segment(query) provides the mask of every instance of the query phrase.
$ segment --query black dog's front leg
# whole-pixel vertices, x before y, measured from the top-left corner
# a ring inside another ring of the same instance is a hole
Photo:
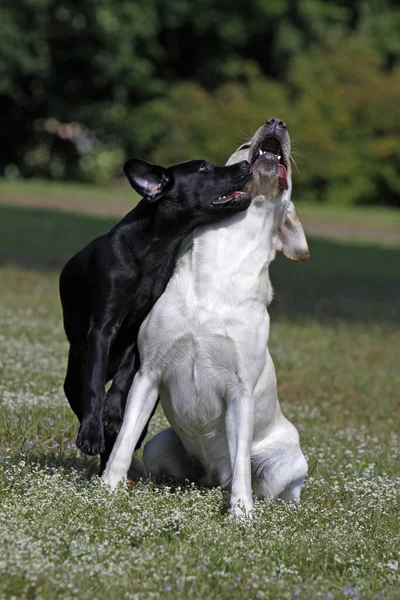
[[[71,344],[69,351],[67,371],[64,383],[64,391],[67,398],[72,409],[80,421],[82,420],[82,398],[86,367],[86,354],[75,344]]]
[[[125,348],[119,364],[118,369],[113,378],[112,384],[106,396],[103,418],[106,436],[116,437],[122,424],[123,417],[127,396],[131,387],[136,370],[136,365],[135,361],[136,355],[136,340]]]
[[[103,418],[103,412],[105,396],[106,371],[111,345],[119,328],[119,324],[115,322],[110,322],[98,324],[92,321],[87,338],[88,346],[88,352],[86,372],[82,401],[82,419],[76,443],[79,448],[85,453],[92,455],[104,453],[105,449]]]

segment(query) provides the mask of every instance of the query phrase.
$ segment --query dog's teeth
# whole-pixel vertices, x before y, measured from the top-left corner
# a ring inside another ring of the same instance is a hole
[[[260,157],[263,153],[263,152],[260,148],[259,153]]]
[[[278,155],[278,159],[280,160],[281,159],[281,155]]]

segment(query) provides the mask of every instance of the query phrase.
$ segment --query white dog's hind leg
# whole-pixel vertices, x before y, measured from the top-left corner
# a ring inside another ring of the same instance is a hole
[[[300,502],[300,495],[303,483],[305,477],[301,477],[293,482],[283,490],[283,491],[279,496],[280,499],[286,501],[293,501]]]
[[[171,427],[169,427],[152,437],[146,444],[143,451],[143,460],[147,473],[156,478],[168,477],[172,478],[178,482],[182,482],[187,479],[191,481],[197,481],[197,475],[196,471],[193,467],[193,462],[187,452],[180,439]]]
[[[158,382],[156,378],[152,377],[146,372],[140,370],[136,375],[128,395],[126,407],[122,426],[103,474],[101,478],[113,488],[116,487],[119,481],[126,479],[128,471],[132,458],[135,447],[156,403],[158,395]]]
[[[251,479],[251,451],[254,423],[254,408],[253,398],[251,394],[244,391],[240,392],[236,391],[228,395],[227,401],[226,422],[226,430],[232,473],[231,495],[230,504],[232,512],[238,517],[242,517],[249,513],[253,506]]]
[[[289,447],[279,443],[275,448],[266,448],[264,455],[260,454],[252,457],[252,462],[256,477],[256,482],[254,486],[254,491],[257,498],[279,498],[283,500],[300,500],[300,494],[303,482],[307,473],[308,467],[307,462],[299,447]]]

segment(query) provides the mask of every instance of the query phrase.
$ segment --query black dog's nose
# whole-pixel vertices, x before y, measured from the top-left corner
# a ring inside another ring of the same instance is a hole
[[[271,117],[266,122],[266,124],[272,126],[274,131],[276,127],[280,128],[285,129],[287,128],[286,122],[282,120],[277,118]]]
[[[249,170],[250,166],[249,162],[245,160],[238,163],[238,166],[240,170],[245,171]]]

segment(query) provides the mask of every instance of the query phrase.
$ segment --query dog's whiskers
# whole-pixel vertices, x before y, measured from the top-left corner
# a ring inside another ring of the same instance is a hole
[[[249,134],[245,132],[240,128],[240,132],[245,137],[243,138],[240,137],[236,138],[244,142],[249,142],[252,138],[252,134]]]
[[[298,168],[297,164],[294,158],[291,153],[291,155],[289,157],[292,162],[294,165],[298,173],[300,173],[299,169]]]

